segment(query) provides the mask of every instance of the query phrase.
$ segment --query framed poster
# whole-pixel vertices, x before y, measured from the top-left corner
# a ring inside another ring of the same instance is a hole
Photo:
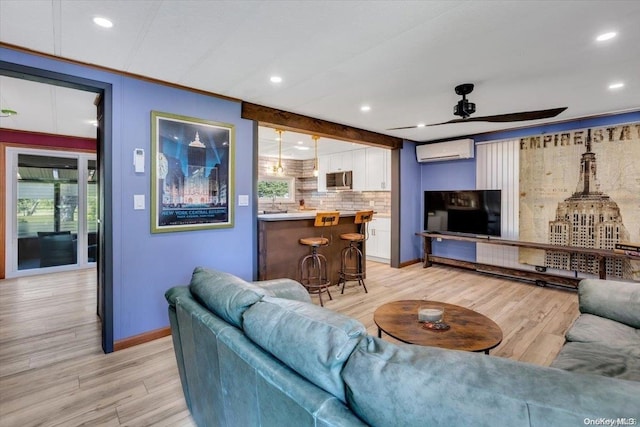
[[[151,196],[151,233],[157,233],[233,227],[233,172],[235,143],[235,129],[233,125],[188,117],[152,111]]]

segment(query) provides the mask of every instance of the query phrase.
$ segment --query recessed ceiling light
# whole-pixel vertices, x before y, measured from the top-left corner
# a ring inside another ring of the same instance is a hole
[[[93,22],[97,25],[104,28],[109,28],[113,27],[113,22],[110,20],[106,18],[102,17],[93,17]]]
[[[421,128],[426,126],[426,124],[424,123],[420,123],[416,125],[418,126],[416,127]]]
[[[367,112],[371,110],[371,107],[368,105],[364,105],[360,107],[360,110],[363,112]]]
[[[624,83],[620,82],[616,82],[609,85],[608,88],[613,90],[622,88],[623,86],[624,88]]]
[[[275,75],[270,77],[270,81],[273,83],[281,83],[283,79],[279,76],[275,76]]]
[[[616,37],[617,33],[615,32],[608,32],[606,33],[601,34],[595,39],[599,42],[609,40],[615,37]]]
[[[303,146],[295,146],[296,149],[301,150],[309,150],[309,147]]]

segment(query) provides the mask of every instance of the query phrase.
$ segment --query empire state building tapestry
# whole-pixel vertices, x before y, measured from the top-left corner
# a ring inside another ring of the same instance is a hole
[[[640,244],[640,122],[522,138],[520,142],[520,199],[519,238],[523,241],[596,249],[614,249],[616,243]],[[520,263],[598,275],[600,261],[594,256],[553,251],[520,249]],[[606,259],[607,278],[640,280],[640,261],[614,257]]]

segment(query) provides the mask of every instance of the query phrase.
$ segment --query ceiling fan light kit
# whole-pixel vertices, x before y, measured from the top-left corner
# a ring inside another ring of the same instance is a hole
[[[467,118],[476,111],[475,103],[471,103],[466,99],[466,95],[472,92],[474,88],[474,85],[470,83],[465,83],[455,87],[456,94],[461,95],[462,99],[454,106],[454,114],[463,118]]]
[[[429,126],[469,122],[480,122],[503,123],[523,121],[546,119],[555,117],[567,109],[567,107],[561,107],[543,110],[529,111],[477,117],[470,117],[476,110],[476,105],[468,100],[466,96],[472,92],[474,88],[474,84],[470,83],[466,83],[455,86],[455,93],[463,97],[454,107],[453,114],[462,118],[454,119],[444,122],[429,124],[421,124],[410,126],[391,128],[386,130],[397,130],[410,129]]]

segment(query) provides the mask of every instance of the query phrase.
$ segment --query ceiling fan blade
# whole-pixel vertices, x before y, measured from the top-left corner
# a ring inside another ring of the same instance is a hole
[[[488,116],[472,117],[454,119],[444,122],[436,123],[420,126],[409,126],[386,129],[389,130],[399,130],[441,125],[468,122],[492,122],[496,123],[503,122],[511,122],[535,120],[551,118],[555,117],[567,109],[569,107],[561,107],[551,109],[512,113]]]
[[[388,130],[398,130],[411,129],[423,127],[436,126],[446,124],[464,122],[469,120],[467,119],[453,119],[448,121],[439,123],[435,123],[423,125],[419,125],[400,127],[385,129]]]
[[[453,120],[450,122],[471,122],[475,121],[492,122],[512,122],[534,120],[551,118],[555,117],[567,109],[567,107],[561,107],[559,108],[513,113],[504,114],[489,116],[475,117],[471,117],[464,119],[459,119]]]
[[[420,127],[421,126],[413,125],[415,126],[410,126],[400,127],[385,129],[388,130],[398,130],[411,129]]]

